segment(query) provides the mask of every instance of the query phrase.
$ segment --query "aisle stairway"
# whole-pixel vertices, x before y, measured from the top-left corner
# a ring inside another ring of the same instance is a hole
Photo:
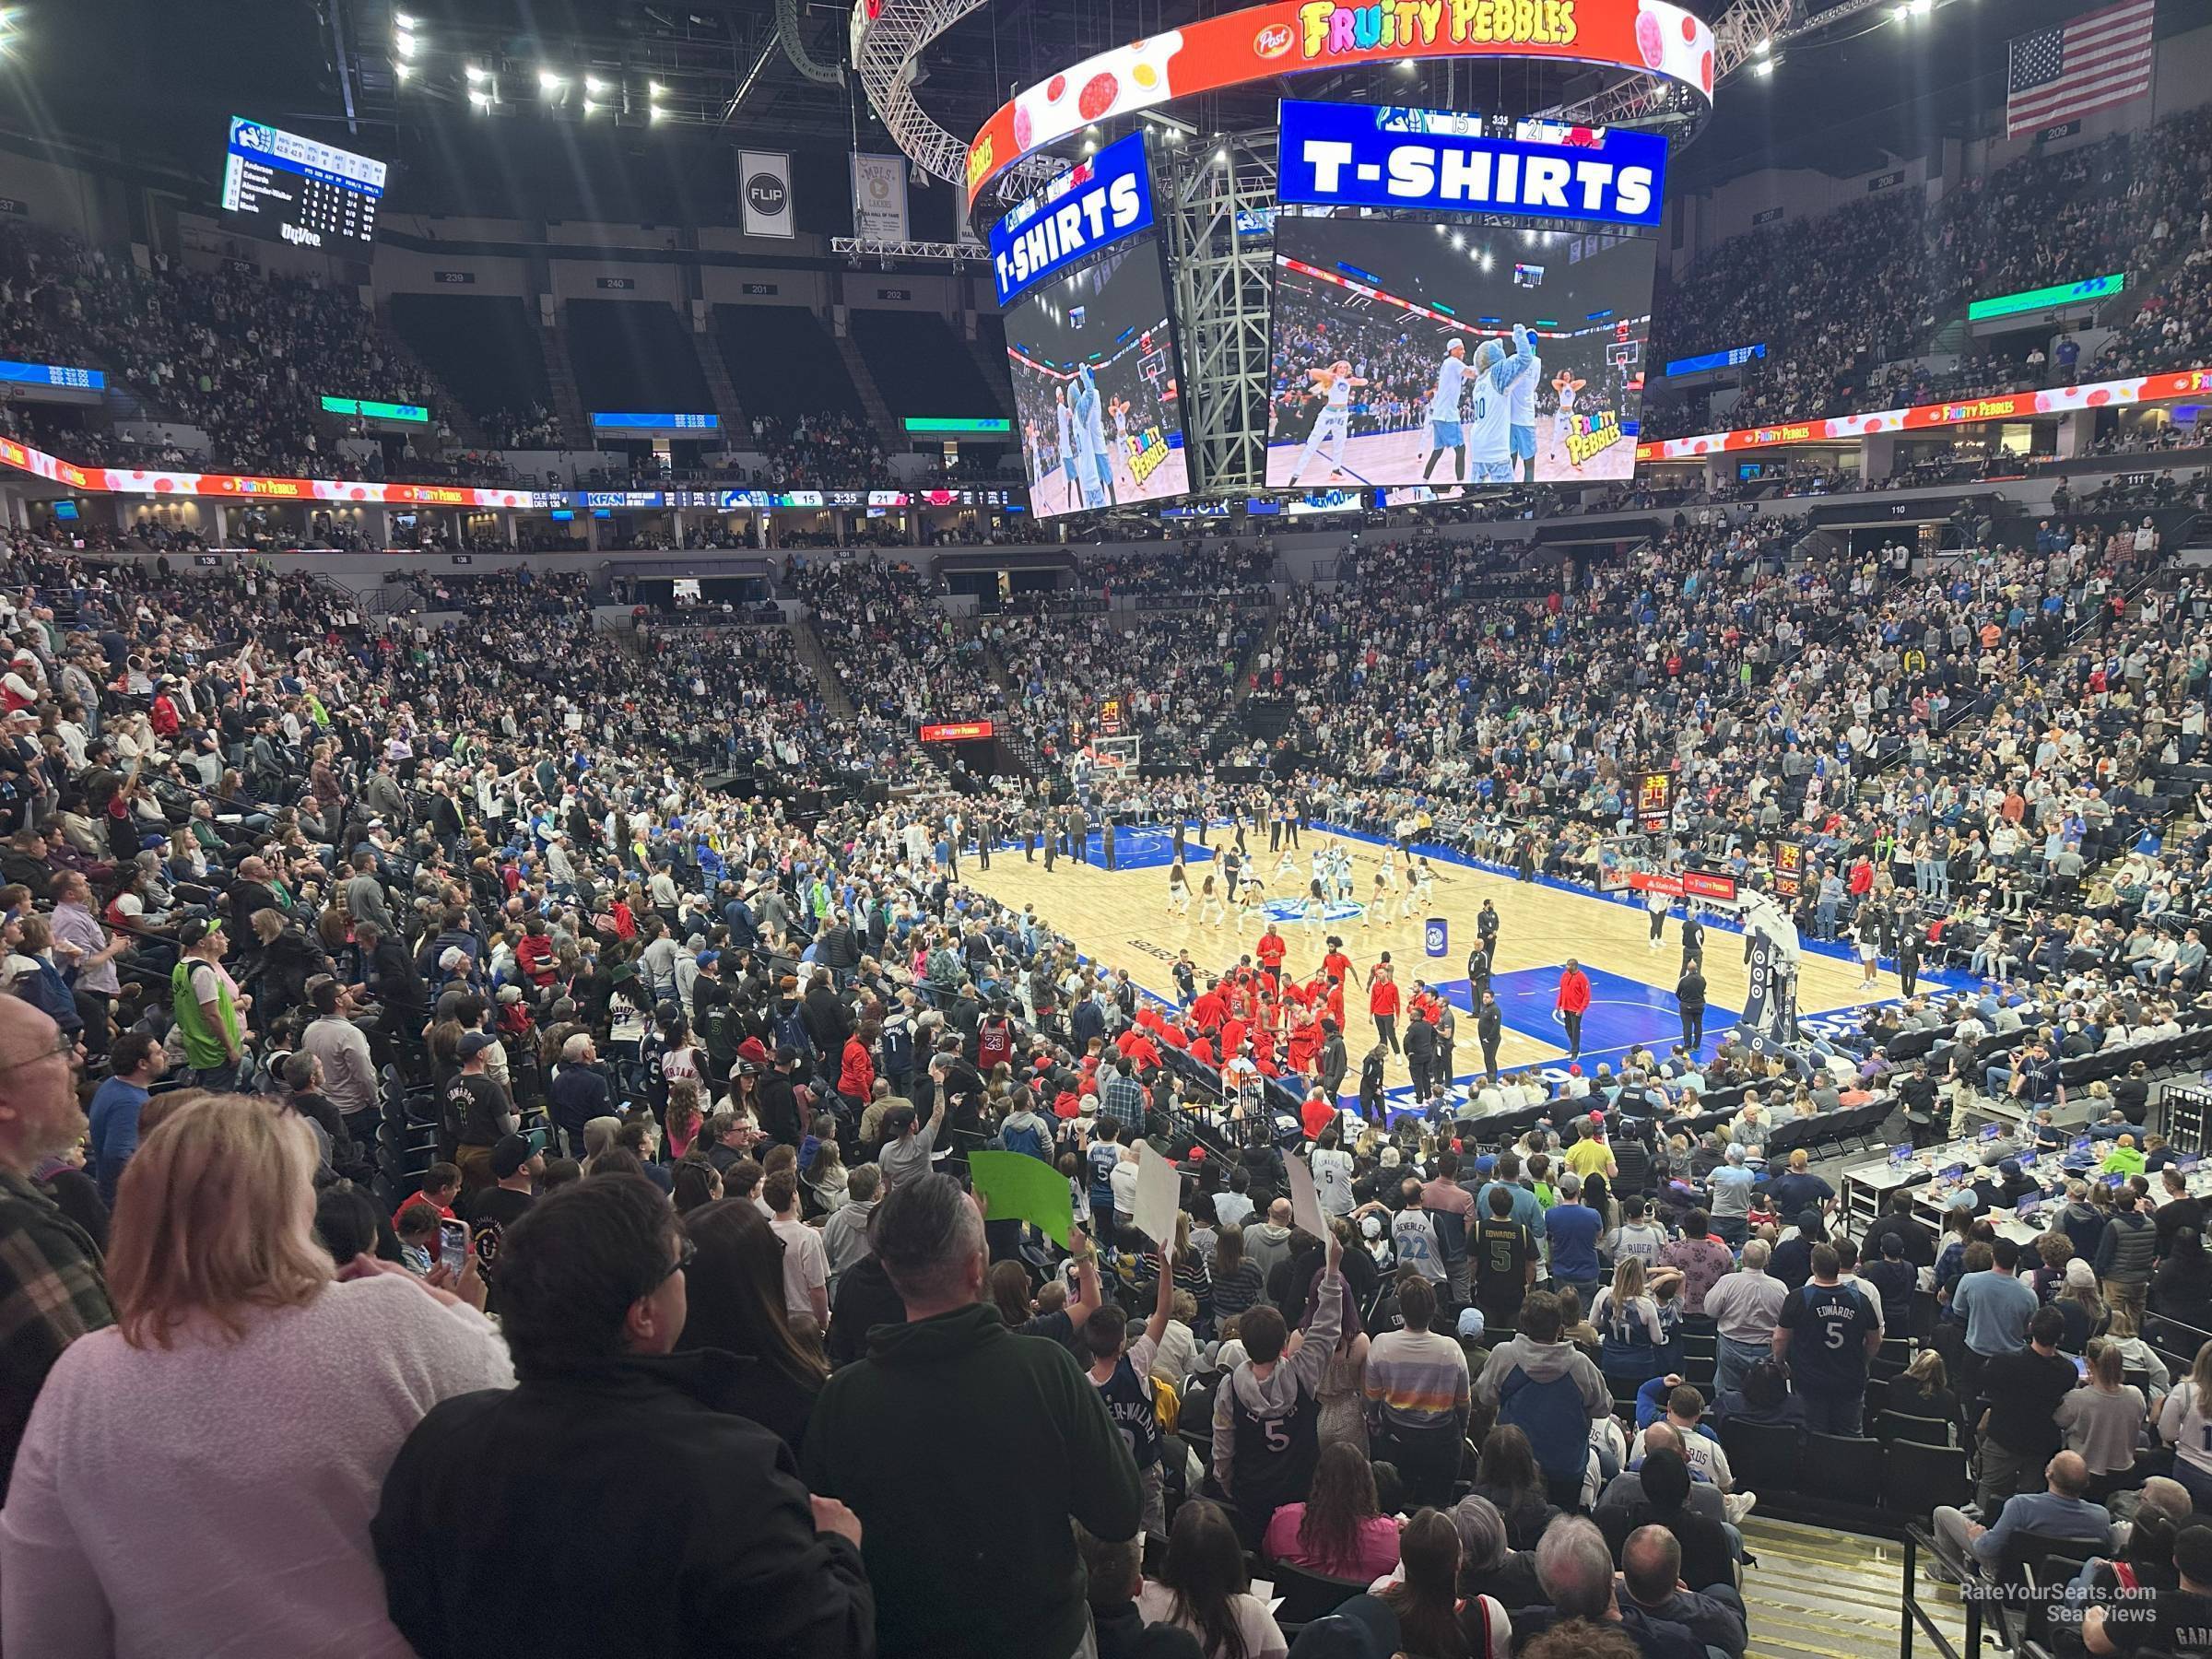
[[[854,717],[855,710],[811,619],[807,618],[793,625],[793,637],[796,654],[813,674],[819,688],[825,709],[832,720],[850,721]]]
[[[1749,1623],[1748,1659],[1888,1659],[1899,1651],[1902,1547],[1888,1540],[1765,1519],[1755,1513],[1742,1525],[1747,1546],[1758,1563],[1747,1574],[1745,1587]],[[1963,1645],[1963,1614],[1956,1589],[1924,1580],[1919,1594],[1955,1649]],[[1933,1651],[1924,1633],[1916,1632],[1916,1651]]]

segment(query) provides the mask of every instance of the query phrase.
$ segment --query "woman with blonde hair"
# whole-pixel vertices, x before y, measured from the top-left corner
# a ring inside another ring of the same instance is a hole
[[[2053,1415],[2068,1449],[2082,1454],[2091,1479],[2091,1496],[2100,1498],[2112,1477],[2132,1469],[2148,1410],[2142,1391],[2124,1382],[2124,1358],[2120,1347],[2099,1337],[2088,1344],[2086,1385],[2073,1389],[2059,1403]]]
[[[483,1315],[453,1294],[365,1255],[338,1265],[314,1241],[316,1144],[304,1120],[255,1098],[211,1094],[176,1111],[143,1139],[120,1182],[106,1266],[117,1324],[76,1341],[56,1361],[30,1417],[0,1523],[0,1615],[10,1650],[57,1659],[93,1654],[183,1656],[215,1652],[406,1657],[412,1651],[390,1621],[368,1531],[384,1475],[408,1432],[442,1399],[514,1382],[504,1343]]]

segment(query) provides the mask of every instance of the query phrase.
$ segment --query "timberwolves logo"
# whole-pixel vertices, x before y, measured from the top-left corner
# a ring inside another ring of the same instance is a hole
[[[1272,921],[1285,924],[1302,922],[1304,915],[1304,900],[1269,900],[1262,907],[1264,914]],[[1358,904],[1332,900],[1324,905],[1324,920],[1330,922],[1358,918],[1362,912],[1362,907]]]

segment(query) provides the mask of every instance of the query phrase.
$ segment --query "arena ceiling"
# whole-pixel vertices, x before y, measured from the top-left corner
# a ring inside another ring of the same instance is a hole
[[[211,29],[206,9],[144,0],[71,0],[69,6],[33,4],[12,75],[17,132],[113,146],[210,182],[219,167],[224,117],[250,113],[381,155],[397,166],[387,210],[602,218],[664,225],[725,222],[735,213],[735,147],[760,143],[794,151],[801,229],[830,233],[847,228],[843,152],[889,142],[841,68],[847,50],[848,6],[818,0],[225,0]],[[1853,173],[1981,130],[2003,95],[2005,39],[2079,13],[2091,0],[1944,0],[1931,15],[1899,22],[1882,4],[1791,46],[1771,78],[1739,77],[1722,88],[1714,123],[1677,165],[1676,188],[1701,187],[1767,164]],[[931,48],[917,98],[952,133],[971,133],[1019,81],[1219,6],[1204,0],[1003,0],[966,18]],[[1525,110],[1571,89],[1511,65],[1459,64],[1387,76],[1390,100],[1479,109]],[[1266,120],[1271,88],[1192,110],[1202,133]],[[936,183],[912,194],[915,235],[949,233],[951,193]],[[1373,79],[1307,76],[1297,86],[1308,97],[1376,95]],[[497,106],[471,99],[470,65],[497,79]],[[413,20],[411,61],[398,52],[399,18]],[[1711,20],[1728,0],[1686,0]],[[566,82],[556,96],[540,89],[547,72]]]

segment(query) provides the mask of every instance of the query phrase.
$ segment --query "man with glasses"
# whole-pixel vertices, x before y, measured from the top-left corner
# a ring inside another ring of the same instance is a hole
[[[675,1353],[688,1313],[685,1268],[694,1251],[660,1190],[640,1175],[592,1176],[536,1201],[504,1231],[499,1253],[499,1305],[519,1386],[457,1396],[432,1410],[406,1440],[385,1479],[371,1533],[394,1623],[419,1653],[489,1659],[548,1653],[699,1653],[728,1650],[736,1627],[748,1652],[821,1655],[873,1653],[874,1601],[859,1558],[860,1524],[844,1504],[808,1496],[783,1442],[732,1406],[751,1362],[714,1349]],[[624,1588],[616,1594],[595,1571],[520,1571],[517,1563],[576,1562],[579,1539],[622,1538]]]
[[[89,1236],[64,1215],[32,1172],[44,1159],[74,1147],[88,1127],[74,1088],[76,1046],[51,1018],[15,996],[0,995],[0,1499],[6,1487],[29,1412],[49,1371],[70,1342],[114,1322],[99,1250]]]

